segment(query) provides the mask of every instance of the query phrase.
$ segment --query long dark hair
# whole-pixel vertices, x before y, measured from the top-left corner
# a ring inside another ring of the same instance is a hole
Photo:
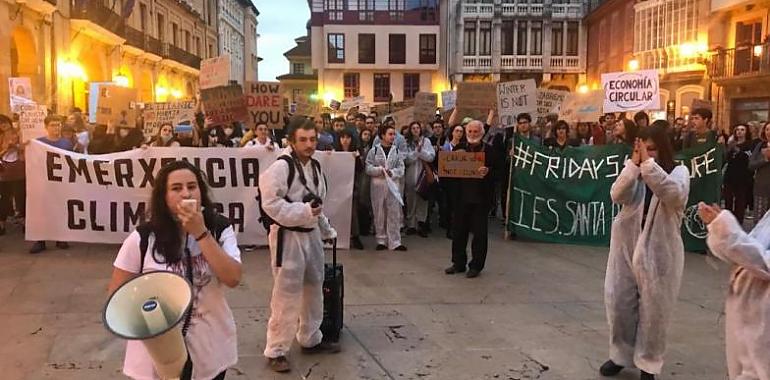
[[[627,119],[621,119],[620,122],[623,123],[624,130],[625,132],[623,138],[623,142],[627,144],[633,145],[635,141],[639,131],[638,125],[632,121]]]
[[[422,124],[418,121],[414,121],[409,124],[408,128],[404,134],[404,136],[409,144],[412,145],[416,145],[419,143],[419,139],[423,136]],[[419,126],[420,128],[420,134],[415,136],[412,132],[412,128],[415,124]]]
[[[655,144],[657,150],[656,159],[657,164],[661,166],[667,173],[671,173],[676,165],[674,158],[674,150],[669,135],[670,124],[664,120],[656,120],[647,128],[641,129],[639,136],[642,140],[652,140]]]
[[[354,152],[359,150],[358,138],[356,134],[354,129],[346,128],[339,132],[337,138],[335,142],[335,151],[345,151],[342,146],[341,141],[341,137],[345,136],[350,138],[351,141],[348,152]]]
[[[189,170],[195,175],[201,195],[201,205],[206,226],[212,231],[216,214],[210,196],[209,189],[203,174],[198,168],[186,161],[179,160],[170,163],[162,167],[157,174],[151,196],[149,220],[147,223],[155,236],[155,243],[152,253],[154,259],[159,263],[164,262],[170,264],[178,263],[182,258],[182,240],[180,228],[166,202],[166,194],[168,190],[168,179],[171,173],[180,170]],[[162,260],[157,259],[156,253],[161,256]]]

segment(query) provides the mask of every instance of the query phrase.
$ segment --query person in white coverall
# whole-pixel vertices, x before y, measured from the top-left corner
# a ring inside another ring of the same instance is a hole
[[[770,343],[770,214],[768,212],[748,235],[733,214],[714,205],[710,206],[701,203],[699,209],[700,218],[707,224],[709,233],[707,243],[713,254],[723,260],[733,265],[730,284],[725,304],[726,349],[729,379],[734,380],[770,380],[770,358],[768,354]]]
[[[406,247],[401,244],[400,230],[402,223],[402,205],[400,198],[399,187],[405,171],[403,157],[397,146],[394,144],[396,135],[394,126],[385,125],[380,128],[380,142],[369,151],[366,161],[366,172],[371,178],[370,196],[371,196],[377,246],[376,251],[384,250],[407,251]]]
[[[610,246],[605,282],[605,303],[610,332],[610,359],[600,367],[600,373],[605,376],[615,376],[625,367],[636,367],[641,369],[641,380],[651,380],[661,373],[668,325],[678,296],[684,266],[684,251],[681,233],[681,224],[689,192],[689,172],[685,166],[675,166],[672,147],[666,132],[666,121],[658,121],[646,129],[643,139],[636,139],[633,154],[611,188],[611,199],[623,207],[612,224]]]
[[[406,215],[405,220],[407,236],[417,233],[422,237],[427,237],[427,228],[425,224],[428,215],[428,201],[421,197],[417,192],[416,188],[421,174],[424,170],[424,163],[430,164],[435,158],[436,153],[429,139],[424,136],[421,124],[415,121],[411,123],[408,131],[406,135],[407,145],[407,149],[404,162],[405,163],[404,188],[406,203]]]
[[[323,241],[336,238],[336,233],[323,213],[323,204],[317,205],[305,200],[308,194],[313,194],[322,200],[326,198],[326,181],[318,163],[312,159],[317,142],[317,133],[312,121],[296,118],[289,123],[289,147],[282,153],[289,156],[295,167],[292,184],[287,183],[289,175],[289,162],[279,159],[260,175],[259,183],[263,209],[273,221],[268,237],[274,281],[271,302],[271,313],[267,330],[267,342],[264,354],[268,359],[270,367],[277,372],[285,372],[291,370],[286,356],[295,337],[306,353],[325,351],[339,353],[339,345],[323,342],[320,328],[323,317],[323,299],[322,286],[324,278],[324,258]]]

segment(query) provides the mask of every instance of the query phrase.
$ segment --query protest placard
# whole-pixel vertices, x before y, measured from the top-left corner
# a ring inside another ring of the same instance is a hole
[[[199,77],[199,81],[200,89],[205,89],[228,85],[230,77],[230,58],[229,54],[225,54],[212,58],[206,59],[201,62],[201,67]]]
[[[245,96],[249,115],[247,123],[251,126],[255,126],[259,124],[265,124],[271,129],[281,129],[284,127],[283,116],[283,98],[281,94],[281,87],[279,82],[247,82]]]
[[[444,91],[441,93],[442,101],[442,105],[443,111],[447,111],[451,110],[455,108],[457,93],[456,91],[451,90],[449,91]]]
[[[537,111],[537,87],[534,79],[523,80],[501,83],[497,83],[497,91],[498,113],[501,125],[506,126],[514,126],[516,123],[516,116],[522,113],[528,113],[533,116]]]
[[[363,114],[367,115],[370,113],[371,109],[371,105],[367,103],[363,103],[358,106],[358,112]]]
[[[341,106],[341,104],[339,101],[335,100],[331,100],[329,103],[329,107],[331,110],[336,111],[340,110]]]
[[[18,106],[24,104],[34,104],[32,94],[31,79],[27,77],[10,77],[9,81],[10,107],[12,112],[19,112]]]
[[[318,100],[313,100],[309,97],[303,94],[302,94],[295,97],[296,103],[296,107],[295,114],[299,115],[308,116],[314,116],[319,114],[320,104]]]
[[[559,114],[561,105],[570,93],[566,91],[553,90],[547,89],[538,89],[537,104],[537,117],[543,118],[550,114]]]
[[[439,151],[439,177],[444,178],[484,178],[478,173],[478,169],[485,165],[485,152]]]
[[[401,126],[408,125],[412,123],[415,119],[414,118],[414,107],[410,107],[394,112],[393,111],[390,115],[396,122],[397,129]]]
[[[174,126],[183,123],[188,122],[192,125],[195,120],[195,101],[181,101],[179,102],[151,103],[146,103],[143,111],[144,123],[144,134],[147,138],[157,135],[161,125],[165,123],[170,123]]]
[[[436,112],[438,96],[434,93],[422,92],[418,92],[415,96],[414,116],[414,120],[424,124],[433,121],[435,118],[435,112]]]
[[[479,119],[485,119],[490,109],[497,109],[496,88],[496,84],[485,82],[480,83],[476,82],[462,82],[458,84],[456,96],[456,107],[461,117],[471,117]]]
[[[339,109],[342,111],[347,111],[355,107],[357,107],[365,101],[365,97],[363,96],[359,96],[355,97],[347,98],[342,101]]]
[[[620,112],[650,110],[656,110],[660,109],[660,98],[659,75],[657,70],[642,70],[644,71],[610,73],[606,74],[602,74],[602,86],[605,91],[604,112]]]
[[[19,114],[19,128],[21,132],[21,138],[23,142],[46,136],[44,121],[47,115],[47,107],[43,105],[31,104],[17,104],[17,110]]]
[[[569,123],[586,122],[597,122],[603,113],[603,107],[605,95],[603,90],[597,90],[586,93],[571,93],[565,99],[560,108],[559,118]]]
[[[210,124],[230,124],[237,121],[246,122],[249,117],[241,85],[235,84],[233,85],[223,86],[205,89],[201,89],[201,99],[207,123]]]
[[[112,124],[113,127],[136,127],[136,114],[135,103],[137,99],[137,89],[129,88],[111,84],[109,85],[102,85],[98,87],[99,95],[97,100],[96,121],[99,124]]]

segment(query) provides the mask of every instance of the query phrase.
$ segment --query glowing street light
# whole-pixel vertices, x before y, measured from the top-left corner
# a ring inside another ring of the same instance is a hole
[[[333,99],[334,101],[334,94],[331,92],[325,92],[323,96],[324,103],[328,105],[329,104],[330,104]]]
[[[59,74],[66,78],[73,79],[79,79],[84,82],[88,80],[88,78],[82,66],[75,62],[69,60],[59,61],[58,68]]]
[[[753,49],[753,53],[755,57],[759,57],[762,55],[763,51],[763,46],[761,45],[755,45]]]
[[[123,87],[129,87],[129,78],[121,73],[120,73],[113,77],[113,82],[117,85]]]
[[[628,62],[628,70],[632,72],[639,70],[640,66],[639,62],[637,59],[633,59]]]
[[[586,84],[580,84],[577,89],[578,93],[585,94],[587,94],[589,91],[589,86]]]
[[[170,92],[171,96],[177,99],[180,99],[182,96],[182,94],[180,90],[176,89],[171,89]]]

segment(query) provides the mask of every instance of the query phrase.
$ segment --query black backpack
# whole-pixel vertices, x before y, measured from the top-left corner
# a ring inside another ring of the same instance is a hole
[[[269,232],[271,224],[278,224],[263,210],[261,191],[258,185],[256,198],[260,214],[258,221],[262,224],[266,231]],[[290,188],[293,182],[296,171],[295,162],[293,157],[286,155],[281,155],[276,159],[285,161],[287,163],[288,167],[287,187]],[[322,173],[321,170],[320,163],[315,159],[311,158],[311,162],[314,172]],[[303,174],[300,178],[303,185],[307,188],[307,184]],[[314,184],[318,187],[318,177],[314,177]],[[285,199],[289,202],[293,202],[286,196]]]

